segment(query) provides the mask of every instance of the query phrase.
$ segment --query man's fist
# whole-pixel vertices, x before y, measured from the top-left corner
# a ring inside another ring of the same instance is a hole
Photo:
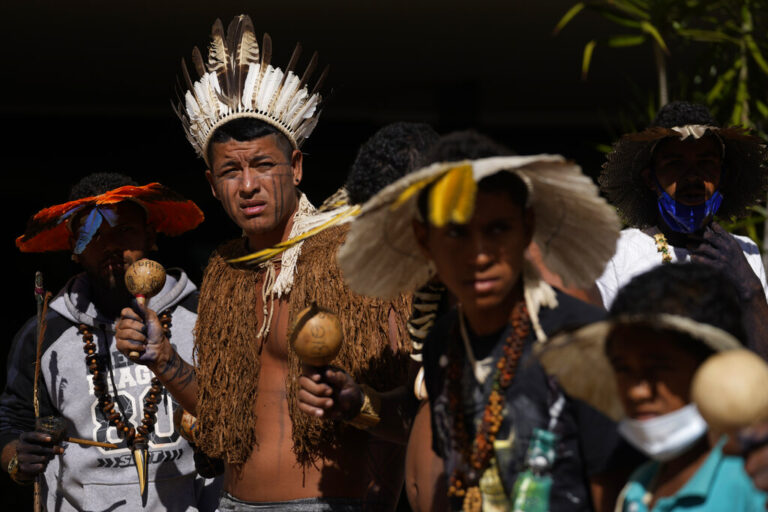
[[[21,480],[31,480],[39,474],[44,472],[51,459],[57,454],[63,454],[64,448],[58,444],[54,444],[51,435],[34,431],[22,433],[16,446],[16,457],[17,455],[19,473],[17,478]]]
[[[302,375],[299,380],[300,390],[298,395],[299,407],[303,412],[312,416],[334,419],[348,420],[354,418],[359,412],[363,404],[363,391],[348,373],[341,370],[328,367],[321,368],[305,366]]]
[[[156,313],[142,305],[136,304],[135,308],[124,308],[121,312],[121,316],[116,325],[116,345],[119,351],[127,356],[132,352],[138,352],[140,356],[131,360],[146,365],[152,368],[168,357],[168,354],[172,349]]]

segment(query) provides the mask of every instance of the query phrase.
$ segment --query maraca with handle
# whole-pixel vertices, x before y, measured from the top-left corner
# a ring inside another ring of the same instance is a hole
[[[328,365],[336,356],[340,350],[343,339],[342,327],[337,316],[331,312],[323,309],[314,302],[311,306],[301,311],[293,327],[290,342],[291,346],[298,356],[302,363],[312,366],[319,367]]]
[[[724,351],[712,356],[701,365],[694,376],[691,387],[691,397],[701,415],[713,431],[722,434],[736,434],[740,430],[768,420],[768,364],[755,353],[745,349]]]
[[[125,276],[125,282],[127,290],[136,297],[137,302],[141,305],[145,305],[147,300],[161,291],[166,281],[166,274],[165,270],[161,264],[155,261],[149,259],[143,258],[130,265],[126,271]],[[137,351],[132,351],[128,353],[130,358],[138,358],[141,354]]]
[[[316,367],[324,367],[330,364],[337,356],[341,348],[343,340],[343,333],[341,324],[337,316],[331,312],[323,309],[313,303],[310,307],[301,311],[292,329],[290,340],[291,346],[303,364]],[[360,429],[367,430],[377,425],[380,420],[381,399],[375,391],[364,384],[357,387],[362,396],[356,416],[345,420],[348,424]]]

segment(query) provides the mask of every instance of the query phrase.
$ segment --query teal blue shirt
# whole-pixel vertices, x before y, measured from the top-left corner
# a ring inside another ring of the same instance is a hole
[[[625,512],[668,512],[675,511],[698,512],[765,512],[768,496],[755,488],[744,469],[744,462],[742,458],[724,455],[722,451],[723,439],[713,449],[705,461],[693,476],[675,495],[658,499],[651,511],[643,500],[647,486],[659,469],[660,462],[649,462],[637,469],[630,479],[623,492],[624,500],[621,510]]]

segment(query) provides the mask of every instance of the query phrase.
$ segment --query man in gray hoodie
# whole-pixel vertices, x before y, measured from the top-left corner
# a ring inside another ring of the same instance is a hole
[[[50,302],[46,316],[47,326],[42,344],[39,401],[40,417],[57,416],[66,420],[65,436],[118,445],[113,449],[56,441],[51,435],[36,431],[33,397],[36,344],[36,319],[30,319],[17,334],[8,358],[8,382],[0,398],[0,445],[2,449],[2,466],[18,484],[29,483],[41,474],[42,505],[49,510],[140,510],[143,506],[148,510],[214,510],[218,490],[196,474],[192,449],[174,427],[173,414],[178,405],[144,366],[133,363],[115,348],[114,325],[121,309],[133,301],[124,284],[125,269],[155,248],[156,233],[178,234],[197,226],[204,218],[197,206],[157,183],[141,187],[125,176],[105,173],[89,175],[73,188],[70,202],[41,211],[31,221],[25,234],[16,241],[22,251],[70,250],[85,272],[74,276]],[[162,291],[148,300],[148,306],[164,315],[167,334],[180,355],[190,359],[193,346],[192,331],[196,318],[198,290],[181,269],[171,268]],[[148,485],[146,504],[142,503],[131,447],[147,414],[154,419],[148,435]]]

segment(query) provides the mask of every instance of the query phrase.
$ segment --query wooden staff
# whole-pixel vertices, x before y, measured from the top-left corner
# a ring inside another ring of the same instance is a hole
[[[39,403],[39,380],[43,339],[45,333],[48,302],[51,296],[51,293],[46,293],[43,287],[43,279],[41,271],[37,271],[35,275],[35,280],[34,295],[36,300],[37,312],[36,337],[37,339],[36,349],[35,368],[33,387],[33,403],[35,419],[38,420],[40,416]],[[34,508],[35,512],[40,512],[42,509],[40,487],[40,474],[35,478],[34,487]]]

